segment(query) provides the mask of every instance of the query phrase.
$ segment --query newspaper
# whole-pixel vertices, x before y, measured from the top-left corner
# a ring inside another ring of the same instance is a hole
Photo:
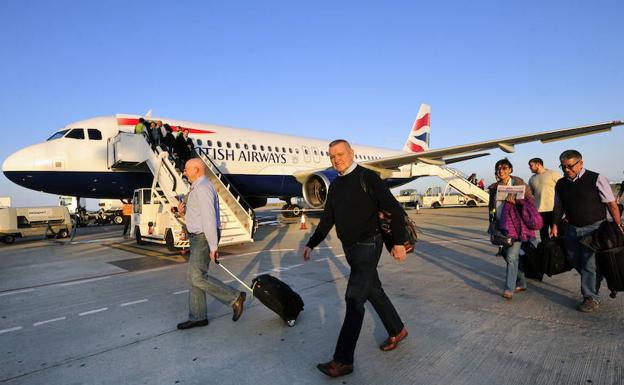
[[[496,198],[497,201],[502,201],[507,199],[510,194],[515,195],[515,199],[524,199],[525,188],[526,187],[522,185],[518,186],[514,186],[500,185],[497,187]]]

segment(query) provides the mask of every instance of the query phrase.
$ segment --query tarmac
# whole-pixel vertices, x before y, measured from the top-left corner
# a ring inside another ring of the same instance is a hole
[[[301,230],[298,219],[268,223],[260,227],[254,243],[222,249],[222,263],[247,283],[260,273],[269,273],[285,281],[304,298],[305,309],[291,328],[257,300],[248,300],[242,318],[234,324],[231,319],[231,309],[208,297],[209,326],[179,331],[176,324],[187,319],[186,258],[161,246],[140,246],[121,237],[121,227],[82,228],[71,244],[45,240],[19,241],[12,245],[0,245],[0,384],[305,384],[624,384],[624,293],[612,300],[603,289],[603,302],[596,313],[584,314],[575,309],[580,300],[580,277],[575,271],[529,283],[529,289],[506,302],[501,296],[506,266],[486,237],[487,211],[483,207],[409,211],[419,230],[419,242],[404,264],[396,262],[385,251],[379,266],[381,280],[410,332],[395,351],[383,352],[377,347],[388,335],[369,305],[356,351],[354,373],[335,380],[317,371],[316,363],[330,361],[345,310],[344,295],[349,269],[334,231],[314,252],[310,262],[303,262],[301,252],[318,219],[307,219],[307,230]],[[209,273],[244,290],[219,267],[211,265]]]

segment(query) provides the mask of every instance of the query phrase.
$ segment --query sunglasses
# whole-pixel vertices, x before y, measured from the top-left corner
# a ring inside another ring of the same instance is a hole
[[[568,169],[570,170],[574,168],[581,160],[579,159],[574,163],[570,165],[562,164],[559,165],[559,168],[563,170]]]

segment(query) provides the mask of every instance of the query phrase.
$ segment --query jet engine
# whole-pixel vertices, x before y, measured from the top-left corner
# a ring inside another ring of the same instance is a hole
[[[307,205],[311,208],[318,209],[323,208],[325,204],[330,183],[337,176],[337,172],[320,172],[318,173],[312,174],[306,178],[302,185],[303,197]]]

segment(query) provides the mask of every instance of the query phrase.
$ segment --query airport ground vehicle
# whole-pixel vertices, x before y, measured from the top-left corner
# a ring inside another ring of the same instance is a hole
[[[32,207],[0,208],[0,238],[7,244],[14,242],[16,238],[35,236],[42,236],[64,238],[70,235],[72,228],[72,222],[67,207],[61,206],[47,206],[45,207]]]
[[[123,223],[122,204],[121,200],[117,199],[100,199],[98,205],[100,207],[99,214],[99,222],[103,224],[110,223],[118,224],[119,225]]]
[[[420,196],[415,189],[406,189],[400,191],[399,195],[395,197],[400,204],[404,208],[416,208],[417,205],[421,206],[422,205]]]
[[[437,208],[455,206],[461,206],[474,207],[487,205],[487,202],[480,201],[473,196],[452,191],[452,188],[447,184],[445,188],[437,186],[428,188],[422,198],[422,203],[424,207]]]
[[[176,216],[160,198],[155,191],[150,188],[136,189],[133,195],[133,202],[132,228],[137,244],[142,244],[146,242],[165,244],[169,250],[174,250],[177,248],[188,247],[189,243],[181,222]]]

